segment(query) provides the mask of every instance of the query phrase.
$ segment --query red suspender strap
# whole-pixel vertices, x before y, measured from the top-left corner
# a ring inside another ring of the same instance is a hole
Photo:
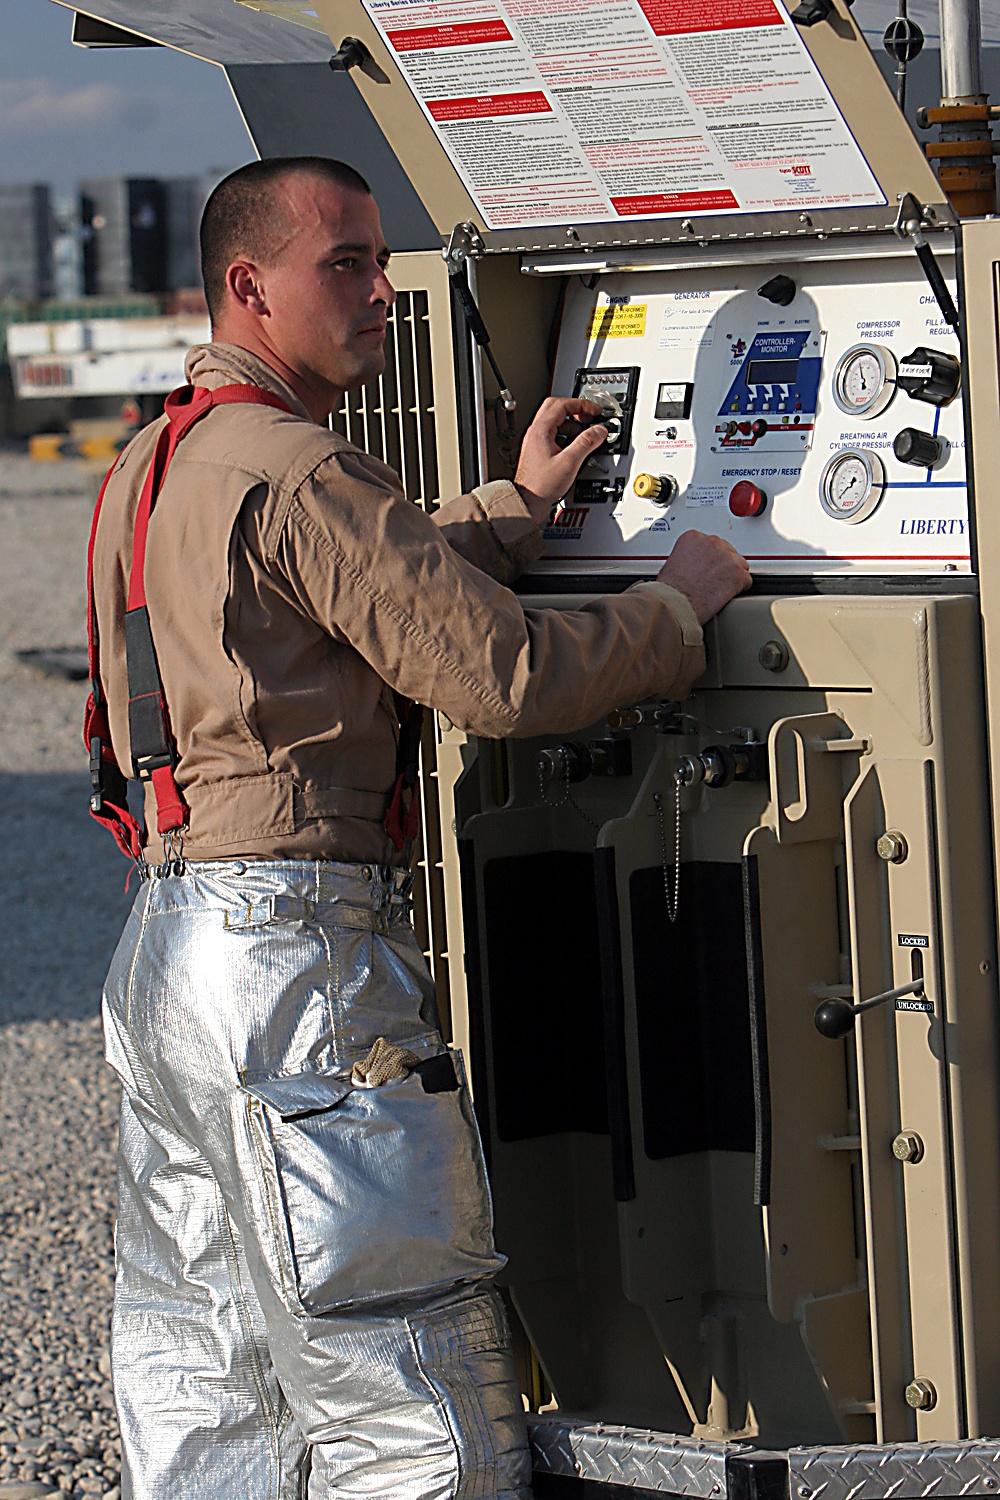
[[[98,523],[105,491],[110,477],[110,470],[102,485],[95,509],[89,542],[87,564],[88,610],[88,666],[91,688],[84,714],[83,739],[90,758],[91,793],[90,807],[91,815],[111,833],[122,852],[138,861],[141,856],[142,836],[139,824],[129,811],[127,804],[127,783],[114,754],[99,668],[99,646],[93,584],[93,557]]]
[[[164,405],[168,421],[159,434],[136,511],[125,626],[126,659],[129,694],[128,717],[133,776],[152,785],[157,813],[157,832],[163,836],[184,828],[189,813],[174,777],[177,756],[148,616],[144,578],[146,546],[150,516],[177,445],[194,423],[216,405],[235,404],[263,405],[291,412],[284,400],[256,386],[234,385],[213,390],[189,386],[172,393]],[[93,593],[93,555],[99,515],[110,473],[103,484],[95,512],[88,554],[88,658],[92,690],[85,715],[84,738],[90,752],[92,788],[91,811],[112,833],[122,850],[137,860],[141,857],[142,832],[127,807],[125,778],[114,755],[99,672],[99,648]]]
[[[423,716],[422,707],[394,692],[394,696],[399,722],[399,737],[397,745],[397,776],[383,826],[397,851],[401,851],[405,844],[416,837],[420,824],[420,802],[418,789],[420,748]],[[409,802],[404,811],[404,792],[409,792]]]

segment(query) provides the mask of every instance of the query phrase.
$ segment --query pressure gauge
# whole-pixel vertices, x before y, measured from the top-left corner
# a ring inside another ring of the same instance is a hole
[[[825,466],[820,483],[820,500],[825,513],[835,519],[851,524],[860,522],[868,518],[878,506],[885,489],[885,471],[881,460],[875,452],[862,449],[843,449],[833,455]]]
[[[874,344],[858,344],[846,350],[838,362],[833,379],[833,393],[836,404],[844,413],[867,418],[874,417],[884,410],[892,400],[896,387],[897,363],[890,351]]]

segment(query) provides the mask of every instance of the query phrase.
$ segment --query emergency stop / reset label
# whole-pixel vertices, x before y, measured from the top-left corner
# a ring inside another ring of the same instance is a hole
[[[362,0],[368,12],[489,228],[498,229],[676,216],[884,204],[885,198],[780,0],[436,0]]]
[[[611,302],[595,306],[587,324],[587,336],[590,340],[619,337],[641,337],[646,333],[647,304]]]

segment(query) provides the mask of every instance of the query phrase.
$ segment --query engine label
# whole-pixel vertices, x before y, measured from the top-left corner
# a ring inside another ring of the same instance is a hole
[[[587,339],[615,337],[640,337],[645,334],[646,326],[647,305],[643,303],[617,302],[594,306],[587,327]]]

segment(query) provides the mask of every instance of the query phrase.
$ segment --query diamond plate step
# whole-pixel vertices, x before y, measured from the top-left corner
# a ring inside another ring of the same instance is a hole
[[[528,1428],[535,1474],[554,1475],[674,1494],[700,1500],[723,1500],[728,1495],[727,1460],[751,1451],[746,1445],[714,1442],[609,1424],[580,1422],[559,1413],[528,1413]]]
[[[962,1442],[920,1443],[789,1449],[790,1500],[921,1500],[925,1497],[947,1497],[1000,1495],[1000,1440],[970,1440]]]

